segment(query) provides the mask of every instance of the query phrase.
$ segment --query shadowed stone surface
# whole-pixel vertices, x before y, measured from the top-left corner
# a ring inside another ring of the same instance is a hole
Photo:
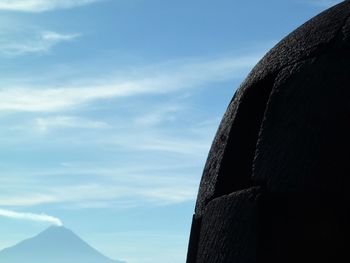
[[[199,190],[191,235],[187,262],[278,262],[294,262],[302,255],[313,262],[328,262],[344,252],[344,235],[348,235],[349,208],[348,187],[350,179],[350,65],[350,1],[345,1],[315,17],[290,34],[274,47],[254,68],[235,94],[222,120],[211,148],[204,170]],[[260,201],[254,205],[243,202],[240,196],[256,186],[260,187]],[[234,237],[244,232],[251,233],[246,239]],[[247,222],[256,222],[255,232],[251,234],[252,229]],[[255,248],[256,256],[254,260],[253,253],[243,253]],[[318,235],[311,229],[317,229],[325,235]],[[240,216],[246,220],[238,224]],[[312,228],[312,221],[320,227]],[[272,224],[276,218],[280,218],[277,224]],[[253,236],[257,237],[255,243],[251,241]],[[242,206],[252,210],[248,213]]]
[[[316,58],[300,62],[281,71],[276,79],[274,87],[270,97],[264,120],[261,126],[259,139],[256,150],[253,179],[257,182],[264,182],[269,190],[284,192],[302,192],[306,191],[327,192],[336,192],[349,185],[350,173],[349,165],[350,159],[350,56],[344,51],[331,50],[331,51]]]
[[[257,238],[257,262],[275,263],[282,262],[325,262],[329,263],[336,262],[349,262],[349,257],[347,245],[349,233],[349,204],[338,194],[326,195],[314,193],[307,193],[287,194],[266,192],[261,195],[258,205],[257,230],[256,234]],[[229,260],[225,261],[219,260],[214,262],[236,262]]]
[[[197,260],[200,262],[226,262],[247,263],[256,262],[256,244],[257,208],[257,202],[260,192],[260,188],[250,188],[250,189],[237,192],[224,196],[218,198],[209,203],[205,210],[202,220],[201,235],[200,235]]]

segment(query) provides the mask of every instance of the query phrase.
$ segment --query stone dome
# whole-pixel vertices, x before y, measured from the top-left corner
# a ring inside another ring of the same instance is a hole
[[[349,220],[348,190],[350,173],[350,1],[343,2],[321,13],[304,24],[286,37],[267,53],[251,72],[234,95],[221,122],[211,148],[204,170],[200,185],[193,221],[187,263],[216,262],[254,263],[259,262],[299,262],[302,255],[313,262],[332,262],[339,257],[344,255],[344,240]]]

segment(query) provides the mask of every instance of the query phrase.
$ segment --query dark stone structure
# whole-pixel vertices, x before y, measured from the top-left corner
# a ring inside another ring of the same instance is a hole
[[[202,177],[192,226],[187,259],[187,263],[210,263],[309,262],[350,262],[350,255],[346,244],[349,237],[350,208],[350,119],[350,1],[344,1],[307,22],[285,38],[270,51],[265,56],[252,71],[235,94],[225,114],[215,137]]]

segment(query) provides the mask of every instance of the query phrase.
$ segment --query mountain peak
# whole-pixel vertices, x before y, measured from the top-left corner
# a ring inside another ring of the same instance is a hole
[[[65,226],[61,225],[53,225],[49,226],[46,230],[53,229],[58,229],[62,230],[63,229],[67,229]]]
[[[49,227],[40,233],[38,234],[49,233],[70,233],[74,234],[72,230],[69,229],[64,226],[61,226],[53,225]]]
[[[115,261],[108,258],[93,248],[72,231],[63,226],[51,226],[32,238],[25,240],[10,248],[0,251],[0,262],[13,263],[48,263],[46,262],[55,263],[76,263],[80,262],[89,263],[121,263],[121,261]]]

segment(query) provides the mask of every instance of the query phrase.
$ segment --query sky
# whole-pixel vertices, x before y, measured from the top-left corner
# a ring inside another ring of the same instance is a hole
[[[266,52],[291,31],[318,13],[340,1],[304,0],[253,0],[249,1],[221,0],[0,0],[0,237],[0,249],[11,246],[42,231],[51,225],[64,225],[107,256],[133,263],[185,262],[190,226],[200,179],[208,152],[221,118],[235,91],[252,68]]]

